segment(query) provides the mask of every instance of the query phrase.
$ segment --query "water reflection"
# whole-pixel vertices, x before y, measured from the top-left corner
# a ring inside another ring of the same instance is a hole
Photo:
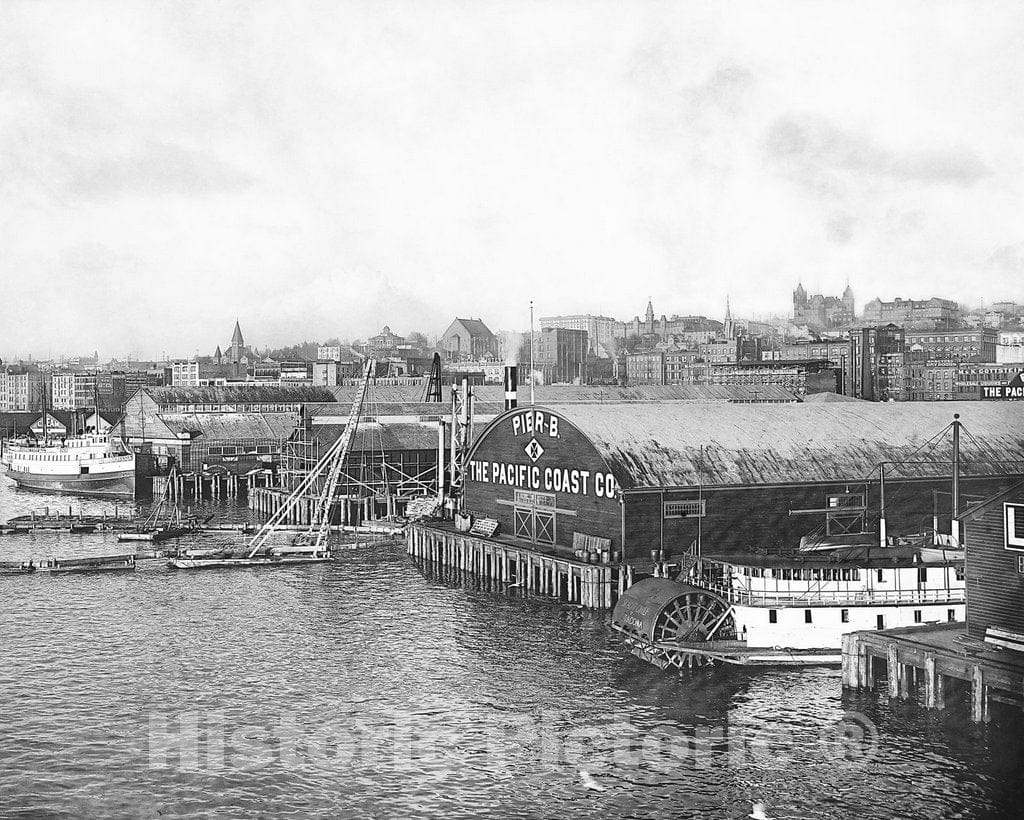
[[[835,670],[759,671],[725,668],[672,675],[644,664],[622,651],[604,616],[418,569],[396,545],[346,551],[332,564],[282,569],[175,572],[156,561],[142,561],[134,574],[0,577],[0,698],[0,813],[87,816],[226,814],[237,818],[276,815],[469,817],[480,813],[517,817],[746,817],[759,799],[772,817],[1016,816],[1014,786],[1022,749],[1019,717],[1002,712],[988,728],[971,725],[962,709],[939,715],[872,695],[842,695]],[[2,559],[32,539],[32,550],[103,549],[103,537],[37,534],[0,540]],[[21,495],[0,488],[0,519],[25,502]],[[606,791],[586,789],[581,769]]]

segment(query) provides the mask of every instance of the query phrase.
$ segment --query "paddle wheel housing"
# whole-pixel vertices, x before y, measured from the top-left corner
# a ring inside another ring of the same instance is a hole
[[[712,649],[721,642],[736,642],[736,628],[730,603],[711,591],[664,578],[645,578],[627,589],[617,602],[612,615],[612,627],[623,635],[631,653],[661,668],[701,666],[711,662],[710,656],[701,653],[702,648]]]

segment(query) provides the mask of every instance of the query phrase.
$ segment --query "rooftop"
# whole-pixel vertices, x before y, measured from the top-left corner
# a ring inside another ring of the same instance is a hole
[[[949,434],[939,437],[958,411],[966,433],[961,438],[962,475],[1024,475],[1024,413],[1004,402],[960,402],[878,403],[865,402],[774,405],[717,403],[545,404],[575,424],[591,439],[623,487],[718,486],[804,482],[839,482],[864,480],[876,474],[880,463],[914,462],[891,466],[887,473],[894,476],[935,477],[951,475],[951,446]]]

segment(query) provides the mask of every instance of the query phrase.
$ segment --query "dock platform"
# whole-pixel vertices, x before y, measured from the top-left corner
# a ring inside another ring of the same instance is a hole
[[[585,609],[606,610],[612,608],[619,595],[633,582],[633,568],[622,564],[598,564],[586,563],[549,547],[546,551],[500,535],[490,538],[471,535],[457,530],[448,522],[409,524],[406,529],[406,551],[413,558],[436,566],[456,569],[468,575],[516,586],[529,592],[578,605]]]
[[[873,690],[881,675],[885,676],[886,690],[890,698],[910,700],[923,681],[923,703],[929,709],[945,709],[950,682],[961,681],[969,685],[971,718],[977,722],[988,722],[990,700],[1024,707],[1024,653],[997,647],[967,635],[965,623],[954,622],[876,631],[855,632],[843,636],[842,679],[844,688]]]

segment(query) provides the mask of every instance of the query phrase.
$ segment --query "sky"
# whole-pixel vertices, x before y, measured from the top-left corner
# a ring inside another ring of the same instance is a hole
[[[439,336],[454,316],[482,317],[492,330],[528,328],[531,299],[537,316],[590,312],[629,320],[653,300],[655,313],[723,315],[726,296],[741,317],[787,312],[795,285],[837,296],[849,281],[860,305],[871,299],[947,297],[969,303],[1024,298],[1024,4],[970,2],[516,2],[124,2],[3,0],[0,14],[0,357],[98,352],[105,358],[206,355],[228,344],[237,317],[249,344],[271,347],[311,339],[367,337],[382,328]]]

